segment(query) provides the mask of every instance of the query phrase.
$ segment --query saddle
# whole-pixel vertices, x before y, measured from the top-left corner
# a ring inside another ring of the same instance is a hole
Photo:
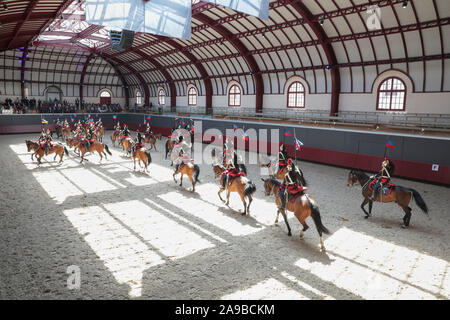
[[[247,175],[243,172],[237,172],[233,170],[233,171],[228,172],[229,176],[228,177],[228,185],[230,186],[234,180],[236,178],[240,176],[245,176]]]
[[[391,194],[392,190],[395,186],[395,185],[391,183],[387,183],[386,185],[387,179],[381,179],[381,182],[383,185],[382,189],[380,190],[380,194],[384,196],[387,196]],[[372,191],[375,184],[377,183],[378,179],[376,178],[371,180],[368,186],[369,190]]]

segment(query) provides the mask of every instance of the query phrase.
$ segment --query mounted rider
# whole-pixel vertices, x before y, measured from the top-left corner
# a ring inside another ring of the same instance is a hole
[[[121,128],[119,120],[116,125],[114,127],[114,131],[113,133],[114,137],[118,136],[120,133]]]
[[[142,140],[143,140],[141,133],[140,134],[139,130],[136,130],[137,134],[137,141],[134,146],[134,150],[132,151],[136,152],[136,150],[137,150],[144,147],[144,144]]]
[[[90,150],[90,146],[94,143],[94,131],[91,126],[90,128],[88,128],[86,136],[83,142],[83,144],[88,152]]]
[[[49,128],[47,128],[45,135],[45,142],[44,147],[45,155],[48,155],[48,151],[53,149],[53,146],[51,132]]]
[[[127,125],[125,124],[124,124],[122,132],[122,138],[120,142],[122,144],[124,140],[130,138],[130,132]]]
[[[144,134],[145,137],[151,137],[153,136],[153,132],[151,131],[151,127],[149,123],[147,121]]]
[[[62,126],[62,130],[66,130],[64,129],[69,128],[69,124],[67,120],[67,118],[65,118],[63,123]]]
[[[95,124],[97,130],[100,130],[103,126],[103,124],[101,118],[99,118],[99,119]]]
[[[222,155],[223,160],[223,164],[225,165],[230,162],[233,161],[234,150],[234,146],[233,144],[227,136],[223,145],[223,157]]]
[[[225,190],[227,186],[227,185],[231,184],[234,178],[241,175],[245,175],[245,173],[240,171],[239,161],[237,153],[234,151],[232,151],[232,156],[228,158],[226,163],[225,164],[226,171],[222,174],[222,182],[221,189]]]
[[[281,143],[280,148],[280,150],[278,154],[278,172],[279,172],[284,169],[287,165],[287,164],[289,157],[286,151],[283,143]]]
[[[189,163],[192,163],[193,159],[188,155],[190,154],[185,153],[182,148],[181,148],[178,154],[178,156],[176,160],[174,161],[175,165],[175,172],[185,165]]]
[[[374,178],[378,180],[377,181],[373,187],[373,192],[372,201],[376,201],[380,189],[382,190],[383,186],[387,185],[389,182],[394,172],[395,168],[395,166],[393,162],[386,157],[385,158],[385,159],[382,163],[382,167],[379,173],[376,174]]]
[[[291,158],[289,158],[286,165],[287,173],[284,178],[283,182],[279,188],[278,193],[281,203],[279,209],[284,211],[286,207],[287,198],[287,194],[295,195],[308,189],[302,185],[301,180],[301,176],[300,172],[293,162]]]
[[[45,150],[46,142],[46,135],[45,128],[42,127],[40,135],[38,141],[40,145],[40,146],[45,152],[46,148]]]
[[[55,130],[57,130],[57,128],[61,127],[61,122],[59,118],[58,117],[55,123]]]

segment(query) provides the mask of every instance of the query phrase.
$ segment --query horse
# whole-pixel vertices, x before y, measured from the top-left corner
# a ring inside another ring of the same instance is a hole
[[[61,132],[63,140],[64,140],[70,137],[71,136],[71,132],[70,127],[65,127],[67,128],[61,129]]]
[[[75,146],[80,150],[81,154],[81,159],[80,163],[82,163],[84,159],[84,156],[86,152],[95,152],[95,151],[99,154],[100,158],[100,164],[103,158],[102,153],[105,157],[106,160],[107,158],[106,154],[104,150],[110,155],[112,155],[107,145],[103,143],[96,141],[94,141],[94,142],[90,144],[89,150],[86,149],[84,142],[80,142]]]
[[[35,152],[31,155],[32,161],[35,154],[38,161],[38,165],[42,164],[41,163],[41,159],[45,154],[45,152],[41,147],[39,143],[34,141],[29,140],[25,140],[26,144],[29,153],[32,149]],[[63,162],[63,158],[64,152],[68,157],[69,155],[68,150],[62,145],[58,144],[54,144],[52,149],[48,150],[48,154],[56,153],[55,154],[54,161],[59,154],[60,159],[59,163]]]
[[[111,134],[110,139],[111,137],[111,141],[113,145],[113,147],[115,147],[115,143],[121,141],[119,140],[120,138],[120,132],[119,134],[115,134],[115,132],[114,130]]]
[[[97,132],[96,136],[97,136],[99,142],[103,142],[102,141],[104,134],[104,127],[102,127],[95,132]]]
[[[221,193],[225,190],[221,188],[218,192],[219,199],[228,206],[229,204],[230,192],[237,192],[241,198],[241,200],[244,206],[244,211],[242,215],[250,214],[250,206],[253,200],[252,195],[256,190],[255,184],[249,179],[245,176],[241,175],[234,178],[231,184],[228,187],[227,198],[226,202],[221,196]],[[213,165],[213,170],[215,174],[216,178],[220,176],[220,185],[224,184],[223,183],[224,175],[221,174],[227,170],[221,164]],[[246,203],[246,198],[249,200],[248,205]]]
[[[287,172],[287,166],[283,167],[280,171],[278,161],[277,159],[272,160],[268,159],[267,160],[270,162],[266,163],[264,161],[265,159],[262,159],[262,156],[260,156],[260,167],[267,167],[269,170],[269,176],[270,176],[276,179],[283,180]],[[296,166],[298,169],[300,173],[301,183],[303,186],[307,186],[307,183],[302,171],[301,170],[298,166]],[[273,172],[273,168],[275,167],[276,169],[274,174]]]
[[[148,136],[144,136],[144,141],[145,143],[149,143],[150,145],[150,149],[151,151],[154,147],[155,151],[157,151],[156,147],[156,143],[157,137],[155,135],[152,135]]]
[[[402,228],[407,228],[410,223],[412,209],[408,205],[413,197],[417,205],[425,214],[428,214],[428,207],[419,193],[414,189],[396,185],[392,185],[390,194],[386,195],[383,195],[383,190],[379,191],[376,201],[384,203],[395,202],[402,208],[405,213],[403,220]],[[371,188],[372,177],[359,170],[352,169],[348,176],[347,186],[350,187],[354,185],[358,181],[362,187],[362,194],[364,198],[361,207],[365,214],[365,219],[369,218],[371,214],[373,202],[372,197],[373,191]],[[369,212],[366,211],[365,207],[368,202],[369,206]]]
[[[169,136],[169,139],[166,141],[165,146],[165,158],[166,160],[168,155],[172,150],[174,145],[173,141],[172,141]]]
[[[132,147],[134,146],[134,142],[132,138],[128,137],[130,138],[127,138],[123,139],[122,144],[122,149],[126,151],[126,152],[127,157],[130,153],[131,155]]]
[[[310,216],[312,217],[320,237],[320,243],[322,252],[326,252],[322,234],[330,234],[329,230],[322,224],[319,208],[317,203],[314,198],[307,194],[304,193],[295,197],[294,201],[286,201],[286,210],[294,213],[300,223],[302,224],[303,228],[299,235],[302,240],[304,233],[309,227],[306,222],[306,219]],[[278,193],[279,187],[281,186],[281,182],[274,178],[261,179],[264,183],[265,195],[269,197],[272,193],[274,194],[277,207],[279,207],[281,203]],[[288,229],[288,236],[292,235],[290,226],[286,214],[285,210],[278,209],[275,224],[278,223],[279,214],[281,213]]]
[[[55,132],[57,135],[57,137],[58,139],[62,137],[62,127],[60,126],[56,126],[55,128]]]
[[[199,172],[200,174],[200,169],[198,165],[190,162],[189,162],[185,164],[180,164],[176,169],[173,175],[173,180],[174,178],[175,183],[177,183],[177,181],[175,177],[177,174],[181,174],[180,185],[181,187],[182,185],[183,177],[185,174],[188,175],[193,187],[192,192],[195,192],[195,186],[197,182],[201,182],[198,180]]]
[[[133,147],[132,154],[132,155],[134,163],[134,170],[136,170],[136,159],[138,159],[139,164],[142,169],[141,161],[143,164],[144,162],[145,169],[144,167],[144,172],[148,172],[148,165],[151,163],[152,159],[149,151],[148,151],[144,148],[138,148],[137,150],[134,148]]]

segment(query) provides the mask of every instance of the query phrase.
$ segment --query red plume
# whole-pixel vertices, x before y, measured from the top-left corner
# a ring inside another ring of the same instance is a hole
[[[287,164],[290,165],[292,164],[292,160],[293,159],[289,158]]]

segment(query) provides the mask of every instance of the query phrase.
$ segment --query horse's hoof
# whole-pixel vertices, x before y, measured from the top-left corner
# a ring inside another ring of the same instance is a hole
[[[402,223],[401,228],[406,229],[409,227],[404,224],[403,225]]]
[[[288,236],[292,236],[291,232],[288,232]]]
[[[368,216],[364,216],[364,219],[368,219],[370,217]]]
[[[322,253],[326,253],[326,248],[324,247],[322,247],[321,250]]]
[[[304,235],[304,233],[302,230],[300,233],[300,239],[303,239]]]

